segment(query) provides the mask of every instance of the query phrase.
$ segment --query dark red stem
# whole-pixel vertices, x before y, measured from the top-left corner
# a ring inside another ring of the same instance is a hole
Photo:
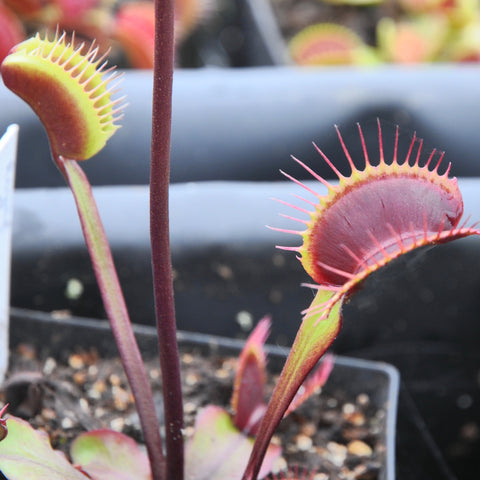
[[[165,417],[167,459],[166,464],[166,479],[171,480],[182,480],[184,459],[182,430],[183,424],[183,413],[175,318],[169,236],[168,195],[169,191],[170,159],[171,110],[174,54],[173,19],[173,0],[155,0],[155,52],[153,90],[153,113],[150,184],[150,212],[152,259],[157,325],[159,341],[160,363],[162,373]]]

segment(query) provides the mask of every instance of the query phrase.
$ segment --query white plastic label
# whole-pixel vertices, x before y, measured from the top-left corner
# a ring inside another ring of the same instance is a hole
[[[0,383],[2,382],[7,368],[8,356],[9,318],[10,290],[10,273],[13,203],[15,168],[17,151],[18,125],[11,125],[0,139]]]

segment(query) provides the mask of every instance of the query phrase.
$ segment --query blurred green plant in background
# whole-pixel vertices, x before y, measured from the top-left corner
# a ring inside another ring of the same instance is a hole
[[[476,62],[480,60],[480,2],[475,0],[291,0],[270,0],[280,18],[282,31],[289,44],[290,54],[294,62],[301,65],[349,64],[368,65],[379,63],[390,63],[413,64],[431,62]]]

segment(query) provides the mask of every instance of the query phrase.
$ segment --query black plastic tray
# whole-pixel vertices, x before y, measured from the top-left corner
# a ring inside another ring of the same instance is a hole
[[[401,144],[407,145],[414,131],[425,140],[426,151],[434,147],[446,151],[445,162],[453,161],[452,174],[459,176],[479,176],[477,127],[480,123],[480,110],[471,106],[480,105],[480,90],[478,84],[480,65],[436,65],[411,68],[399,66],[384,66],[372,69],[339,68],[319,69],[276,67],[233,69],[209,69],[178,71],[174,75],[173,96],[172,154],[171,178],[173,182],[216,180],[272,181],[280,179],[279,168],[304,178],[309,176],[289,158],[291,153],[314,166],[318,173],[332,178],[333,174],[312,147],[313,140],[341,167],[348,166],[333,128],[334,123],[339,125],[354,158],[363,158],[355,122],[362,123],[373,159],[378,156],[377,117],[383,121],[386,141],[393,138],[395,123],[401,126]],[[147,71],[127,71],[122,86],[122,93],[126,95],[129,103],[120,129],[97,157],[83,164],[93,185],[148,184],[150,149],[152,73]],[[63,180],[54,167],[43,127],[29,107],[0,84],[0,132],[13,122],[20,125],[19,157],[17,164],[17,187],[64,186]]]
[[[47,314],[17,309],[11,309],[10,346],[14,349],[19,343],[26,342],[34,345],[41,351],[58,358],[67,353],[69,348],[96,348],[104,355],[111,356],[117,353],[108,322],[76,317],[59,319]],[[355,397],[363,392],[369,396],[372,407],[376,409],[384,409],[387,416],[380,437],[386,448],[386,461],[381,470],[379,480],[395,480],[395,431],[399,377],[397,370],[388,364],[339,356],[335,358],[335,365],[327,383],[323,388],[324,393],[332,392],[339,387],[350,396]],[[213,351],[223,354],[239,353],[243,345],[241,341],[220,337],[179,331],[178,336],[180,345],[201,347],[207,351]],[[136,325],[135,331],[141,352],[146,358],[154,355],[157,350],[156,335],[156,328]],[[289,350],[274,346],[267,346],[269,367],[279,372]]]

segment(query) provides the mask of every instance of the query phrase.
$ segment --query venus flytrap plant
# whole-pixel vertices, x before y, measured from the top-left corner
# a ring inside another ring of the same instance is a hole
[[[256,435],[266,409],[266,395],[265,391],[267,375],[266,368],[267,357],[263,347],[270,331],[270,319],[266,316],[258,324],[247,340],[239,356],[231,403],[232,416],[225,409],[212,405],[207,406],[197,415],[193,435],[188,441],[186,447],[186,478],[197,480],[214,480],[239,479],[246,465]],[[325,384],[333,367],[332,355],[327,355],[323,361],[304,383],[285,414],[285,416],[296,410]],[[269,444],[259,475],[263,479],[273,468],[274,463],[283,450],[277,445]]]
[[[480,235],[480,230],[473,225],[467,227],[468,219],[460,223],[463,213],[463,201],[455,178],[449,178],[450,164],[442,175],[438,170],[444,154],[433,150],[425,163],[420,162],[422,142],[414,136],[405,159],[398,159],[398,128],[396,132],[393,157],[390,162],[385,159],[381,129],[378,122],[378,141],[379,163],[374,166],[370,161],[362,131],[359,126],[359,133],[364,155],[365,166],[363,170],[357,168],[337,128],[338,136],[351,169],[351,176],[344,176],[317,146],[317,150],[338,177],[338,186],[328,182],[299,160],[293,159],[307,170],[328,192],[322,195],[289,175],[283,174],[317,198],[315,203],[305,199],[306,208],[290,205],[309,219],[295,219],[306,226],[305,230],[278,230],[299,235],[304,243],[298,247],[279,247],[297,253],[306,271],[317,284],[311,285],[317,292],[311,306],[304,311],[304,318],[264,415],[243,480],[257,479],[263,454],[273,433],[306,376],[330,346],[340,330],[342,305],[361,285],[368,276],[398,257],[420,247],[439,244],[472,235]],[[414,154],[415,143],[419,146]]]
[[[265,410],[266,356],[263,348],[270,331],[270,319],[266,317],[260,321],[247,340],[240,354],[230,403],[233,415],[223,408],[213,405],[206,406],[197,414],[193,435],[186,444],[186,463],[185,474],[187,479],[206,480],[218,480],[239,478],[245,468],[253,443],[253,436]],[[271,471],[273,463],[281,455],[281,447],[271,444],[267,450],[266,457],[260,473],[262,478]]]
[[[153,68],[154,54],[155,29],[154,20],[154,3],[147,1],[127,2],[121,4],[114,18],[112,30],[112,37],[121,44],[123,49],[129,60],[129,63],[135,68]]]
[[[135,68],[148,69],[153,68],[154,56],[154,35],[155,27],[154,4],[150,1],[140,1],[136,0],[122,3],[119,7],[114,16],[112,24],[112,38],[118,43],[128,58],[128,64]],[[208,16],[213,7],[208,0],[175,0],[174,17],[175,51],[189,37],[201,21]]]
[[[403,64],[420,63],[438,60],[440,54],[444,50],[450,35],[449,25],[446,17],[441,15],[426,15],[419,17],[415,17],[411,19],[396,21],[389,17],[385,17],[380,20],[377,25],[377,42],[380,55],[385,61]]]
[[[92,46],[83,54],[83,46],[76,48],[65,40],[65,36],[57,33],[53,40],[37,36],[18,45],[2,63],[1,72],[4,84],[27,102],[39,116],[47,132],[54,161],[66,180],[74,196],[83,231],[106,310],[125,370],[134,395],[152,467],[153,479],[162,479],[164,464],[159,429],[149,382],[133,332],[108,243],[89,183],[77,161],[88,160],[101,149],[116,130],[123,99],[112,100],[113,89],[109,85],[117,75],[106,69],[102,58],[96,59],[97,50]]]
[[[309,66],[322,65],[370,65],[378,62],[374,49],[366,45],[358,35],[352,30],[344,26],[331,23],[318,23],[307,27],[300,31],[290,40],[289,45],[290,54],[294,62],[299,65]]]

